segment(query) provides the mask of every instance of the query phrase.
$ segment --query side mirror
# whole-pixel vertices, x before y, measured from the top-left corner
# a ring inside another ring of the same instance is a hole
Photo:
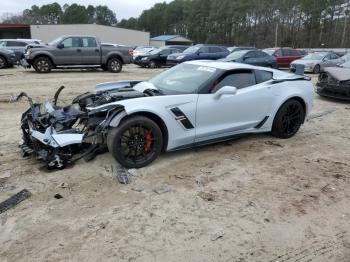
[[[64,44],[63,43],[59,43],[57,46],[57,48],[61,49],[64,48]]]
[[[237,88],[233,86],[225,86],[221,88],[214,94],[214,98],[217,99],[219,99],[221,96],[226,95],[235,95],[237,92]]]

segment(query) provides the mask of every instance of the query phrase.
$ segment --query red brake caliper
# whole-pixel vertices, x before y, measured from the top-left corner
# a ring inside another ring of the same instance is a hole
[[[145,135],[146,142],[144,150],[146,154],[148,152],[152,149],[151,148],[152,139],[150,130],[146,130]]]

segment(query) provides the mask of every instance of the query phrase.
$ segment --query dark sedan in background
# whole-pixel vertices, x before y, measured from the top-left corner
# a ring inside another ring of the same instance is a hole
[[[219,60],[222,61],[233,62],[237,62],[247,64],[258,66],[261,66],[273,68],[277,68],[277,63],[275,59],[271,56],[264,52],[260,50],[240,50],[242,51],[237,51],[232,53],[225,58]]]
[[[24,55],[27,45],[35,45],[40,44],[40,41],[39,40],[29,39],[0,39],[0,48],[14,51],[16,58],[15,57],[16,62],[19,62],[23,57],[24,59]]]
[[[198,44],[199,45],[192,46],[188,48],[182,53],[173,54],[168,56],[167,61],[167,65],[175,65],[186,61],[197,60],[215,60],[226,57],[230,52],[229,52],[227,48],[223,46]]]
[[[165,66],[167,61],[167,57],[172,54],[179,53],[183,52],[180,49],[172,47],[164,46],[164,47],[154,50],[144,55],[137,57],[137,60],[134,60],[134,63],[142,67],[156,68],[157,67]]]

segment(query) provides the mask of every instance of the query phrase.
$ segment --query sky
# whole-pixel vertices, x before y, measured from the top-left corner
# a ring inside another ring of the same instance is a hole
[[[112,10],[116,13],[117,18],[119,21],[124,18],[137,17],[141,14],[143,10],[151,7],[155,4],[161,2],[171,2],[171,0],[107,0],[103,1],[93,0],[50,0],[0,0],[0,18],[8,13],[13,14],[17,14],[21,13],[25,9],[29,9],[32,5],[36,5],[40,6],[46,4],[56,2],[62,6],[66,3],[70,4],[75,3],[87,6],[90,4],[95,6],[98,5],[106,5]]]

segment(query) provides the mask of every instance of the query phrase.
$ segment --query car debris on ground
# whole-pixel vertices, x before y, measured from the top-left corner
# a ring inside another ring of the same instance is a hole
[[[0,203],[0,214],[14,207],[23,201],[31,196],[31,193],[26,189],[24,189],[12,196],[6,200]]]

